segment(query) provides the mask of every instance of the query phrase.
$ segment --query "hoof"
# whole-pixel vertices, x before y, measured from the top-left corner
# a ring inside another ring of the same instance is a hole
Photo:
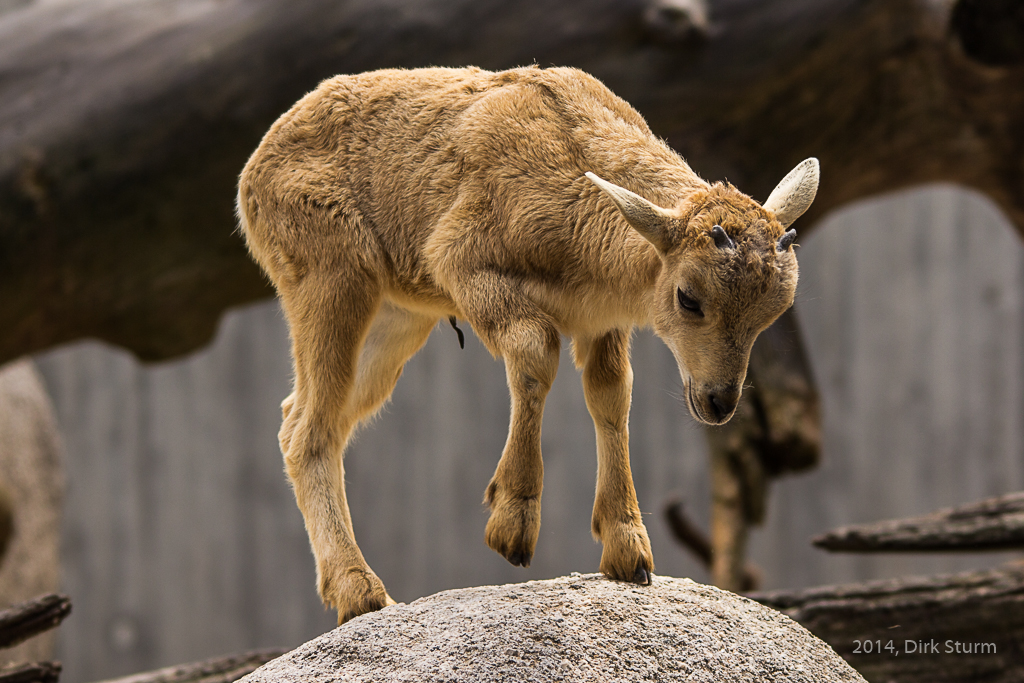
[[[647,533],[642,523],[603,524],[599,526],[604,547],[601,560],[600,571],[611,579],[642,585],[649,585],[654,568],[653,558]]]
[[[319,590],[322,600],[328,607],[337,610],[338,626],[360,615],[381,609],[395,602],[387,593],[381,580],[368,568],[353,568],[339,572],[333,580],[329,575],[321,574]]]
[[[485,536],[486,544],[505,558],[514,566],[530,567],[540,529],[540,501],[539,496],[521,498],[505,496],[496,485],[492,484],[488,490],[486,502],[491,506],[491,514],[486,527]]]
[[[529,567],[532,559],[532,554],[522,550],[515,550],[504,557],[514,566]]]

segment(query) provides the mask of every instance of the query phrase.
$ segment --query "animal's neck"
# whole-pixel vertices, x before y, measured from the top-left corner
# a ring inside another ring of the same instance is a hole
[[[662,261],[654,247],[625,223],[617,219],[608,227],[608,231],[601,235],[595,235],[595,240],[590,246],[597,258],[589,259],[590,284],[586,287],[597,300],[591,301],[591,310],[601,310],[605,315],[615,318],[605,322],[616,326],[627,324],[646,326],[653,320],[656,293],[655,288],[662,266]]]
[[[637,305],[634,324],[644,327],[650,326],[654,319],[656,308],[656,301],[658,294],[656,286],[664,264],[654,247],[645,241],[634,257],[636,267],[634,278],[636,290],[635,294]]]

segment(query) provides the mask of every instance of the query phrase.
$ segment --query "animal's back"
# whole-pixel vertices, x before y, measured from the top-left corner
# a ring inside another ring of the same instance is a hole
[[[582,215],[593,216],[597,205],[576,206],[588,184],[583,173],[591,170],[657,197],[661,189],[690,183],[695,177],[682,160],[653,136],[640,115],[591,76],[577,70],[526,68],[495,73],[476,69],[387,70],[330,78],[301,100],[274,124],[242,173],[240,211],[252,251],[274,280],[300,275],[312,259],[321,259],[333,249],[358,249],[373,270],[387,273],[391,286],[415,298],[436,300],[441,306],[447,298],[423,249],[444,216],[462,194],[482,203],[486,225],[459,225],[451,239],[473,239],[473,230],[488,233],[479,248],[492,252],[480,256],[500,261],[506,254],[535,254],[537,271],[556,269],[589,250],[580,240],[578,223]],[[596,251],[607,235],[592,235]]]

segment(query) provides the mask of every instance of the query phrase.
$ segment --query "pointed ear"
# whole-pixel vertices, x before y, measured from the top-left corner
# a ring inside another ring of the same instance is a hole
[[[773,212],[783,228],[787,228],[801,215],[808,209],[815,197],[819,180],[819,164],[817,158],[809,158],[798,165],[780,182],[762,206],[766,209]]]
[[[669,220],[673,217],[669,212],[634,193],[624,188],[604,180],[591,172],[587,172],[585,176],[606,193],[615,204],[628,223],[662,253],[667,253],[672,246]]]

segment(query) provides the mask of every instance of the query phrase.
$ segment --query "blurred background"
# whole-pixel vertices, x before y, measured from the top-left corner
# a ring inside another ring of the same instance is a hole
[[[1008,3],[754,0],[532,3],[296,2],[113,0],[9,0],[0,4],[0,316],[3,360],[30,357],[35,367],[19,365],[19,382],[41,381],[56,422],[40,426],[41,465],[14,465],[32,449],[13,445],[0,424],[0,488],[8,479],[16,532],[0,568],[0,600],[6,605],[58,587],[73,598],[74,612],[58,631],[54,647],[68,683],[89,681],[260,647],[293,647],[335,626],[318,599],[307,537],[283,470],[276,437],[291,370],[286,326],[266,284],[247,258],[231,217],[234,178],[268,124],[297,97],[330,74],[385,66],[566,64],[590,70],[633,104],[706,179],[728,179],[760,200],[794,163],[812,154],[822,159],[822,190],[813,212],[798,222],[801,278],[795,311],[821,410],[818,467],[773,481],[763,524],[751,528],[746,557],[761,571],[761,588],[792,588],[996,566],[1018,555],[833,555],[811,547],[810,537],[842,525],[908,516],[1024,489],[1024,310],[1022,66],[1019,36],[1006,38],[1007,48],[972,49],[977,32],[1014,24],[1016,7]],[[545,411],[543,524],[532,567],[515,568],[485,546],[483,493],[506,440],[509,404],[503,369],[469,333],[464,351],[445,324],[407,366],[388,408],[357,437],[346,458],[347,488],[359,545],[396,600],[406,602],[445,589],[597,571],[601,548],[589,536],[596,466],[593,427],[567,351]],[[679,499],[698,528],[710,528],[709,439],[687,414],[675,361],[650,331],[637,331],[633,346],[634,388],[630,430],[634,479],[660,574],[710,581],[708,569],[674,538],[662,514]],[[34,532],[17,515],[34,503],[56,515]],[[53,579],[18,567],[48,547]]]
[[[83,342],[36,356],[65,441],[67,488],[63,526],[62,589],[74,597],[74,613],[60,630],[56,648],[69,680],[87,680],[262,646],[293,646],[334,627],[315,592],[315,573],[302,520],[284,476],[277,441],[280,400],[291,390],[287,329],[274,301],[229,312],[212,346],[177,362],[142,365],[129,354],[96,342]],[[960,189],[934,187],[858,203],[826,219],[799,251],[801,281],[797,305],[822,399],[824,458],[818,470],[782,480],[772,490],[766,524],[753,532],[750,557],[764,572],[764,588],[798,587],[974,568],[1004,562],[1007,556],[831,555],[810,546],[811,536],[841,525],[912,515],[1024,488],[1024,369],[1020,360],[1024,331],[1024,248],[991,202]],[[405,371],[388,409],[358,437],[346,459],[348,491],[360,546],[397,601],[408,601],[448,588],[537,579],[596,570],[601,554],[589,531],[596,462],[593,429],[575,370],[566,353],[545,412],[543,524],[532,567],[515,568],[484,545],[482,496],[505,443],[509,404],[503,369],[471,334],[461,351],[452,330],[440,326]],[[639,332],[633,345],[634,397],[631,418],[632,465],[659,573],[708,582],[708,573],[671,536],[660,512],[671,496],[682,496],[697,522],[708,527],[709,485],[707,443],[681,401],[679,373],[667,347],[648,332]]]

